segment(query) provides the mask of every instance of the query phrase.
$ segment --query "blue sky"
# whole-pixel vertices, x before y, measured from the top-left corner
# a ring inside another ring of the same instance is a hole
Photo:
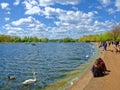
[[[112,26],[116,25],[120,23],[120,0],[0,0],[0,34],[12,35],[21,37],[26,36],[36,36],[40,38],[42,38],[46,37],[50,39],[56,39],[68,37],[74,38],[78,38],[84,35],[92,34],[96,34],[103,33],[107,31],[111,30]]]

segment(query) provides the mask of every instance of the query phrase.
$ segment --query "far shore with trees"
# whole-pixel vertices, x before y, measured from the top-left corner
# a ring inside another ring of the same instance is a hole
[[[68,37],[61,39],[52,39],[44,38],[32,37],[26,36],[22,38],[21,38],[17,36],[13,36],[0,34],[0,43],[17,43],[32,42],[92,42],[107,41],[120,41],[120,24],[118,25],[117,25],[113,27],[112,28],[110,31],[100,34],[88,35],[83,35],[85,36],[78,38],[80,39],[75,39]]]

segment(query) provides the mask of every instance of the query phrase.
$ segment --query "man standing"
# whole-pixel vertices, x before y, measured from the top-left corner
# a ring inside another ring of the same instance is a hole
[[[105,52],[107,48],[107,44],[106,40],[103,44],[103,45]]]

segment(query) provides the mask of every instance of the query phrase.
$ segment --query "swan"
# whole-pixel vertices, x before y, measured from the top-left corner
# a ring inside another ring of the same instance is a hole
[[[15,76],[8,76],[8,79],[11,80],[15,80],[16,79]]]
[[[37,73],[35,71],[33,74],[33,79],[29,79],[24,81],[24,82],[21,83],[24,85],[29,85],[36,82],[37,81],[36,76]]]
[[[84,56],[87,58],[90,56],[88,55]]]

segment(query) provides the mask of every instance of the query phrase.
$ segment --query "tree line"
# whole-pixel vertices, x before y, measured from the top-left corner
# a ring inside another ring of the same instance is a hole
[[[32,37],[26,36],[22,38],[21,38],[17,36],[3,35],[1,33],[0,38],[0,43],[9,43],[14,42],[12,43],[23,42],[48,42],[48,38],[42,38],[40,39],[36,37]]]
[[[13,43],[22,42],[92,42],[107,41],[120,41],[120,24],[118,25],[117,25],[113,27],[112,28],[111,30],[102,34],[87,35],[83,35],[85,36],[78,38],[80,39],[75,39],[67,37],[62,39],[54,39],[42,38],[34,37],[26,36],[22,38],[21,38],[17,36],[13,36],[0,34],[0,43],[10,43],[15,42]]]
[[[111,30],[102,34],[90,35],[85,35],[78,40],[79,41],[92,42],[106,41],[120,41],[120,24],[119,24],[115,26],[113,26]]]
[[[63,39],[54,39],[42,38],[34,37],[26,36],[22,38],[21,38],[17,36],[13,36],[0,34],[0,43],[17,43],[22,42],[20,43],[29,42],[75,42],[76,40],[77,39],[73,39],[68,37]]]

